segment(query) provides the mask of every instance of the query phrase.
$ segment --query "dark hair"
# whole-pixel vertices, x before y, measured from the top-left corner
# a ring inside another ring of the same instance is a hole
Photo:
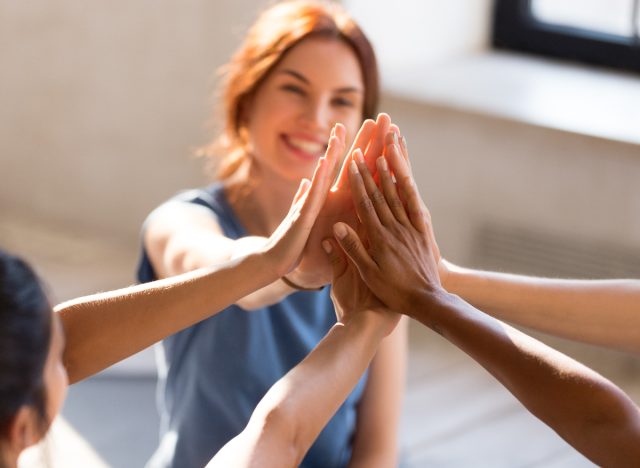
[[[363,118],[375,118],[379,97],[379,81],[377,63],[373,47],[361,29],[340,5],[333,2],[313,0],[292,0],[280,2],[268,8],[260,15],[247,34],[243,43],[227,65],[222,69],[226,77],[221,89],[224,125],[223,134],[210,145],[202,149],[200,153],[209,156],[223,153],[217,173],[219,180],[232,176],[247,158],[246,150],[245,117],[242,110],[269,73],[282,59],[286,53],[306,38],[313,37],[335,38],[349,45],[356,56],[362,71],[365,92],[362,113]]]
[[[33,406],[44,428],[46,424],[46,394],[43,375],[51,338],[52,309],[41,283],[32,268],[23,260],[0,249],[0,437],[6,438],[12,421],[18,410],[24,405]]]

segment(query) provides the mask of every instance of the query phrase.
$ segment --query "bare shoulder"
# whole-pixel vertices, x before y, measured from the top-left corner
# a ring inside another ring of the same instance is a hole
[[[233,241],[226,237],[214,213],[205,207],[191,203],[180,201],[169,201],[159,207],[150,214],[145,223],[143,230],[143,242],[151,263],[160,277],[170,276],[228,259]]]
[[[182,201],[169,201],[155,209],[148,217],[143,228],[143,232],[145,244],[155,240],[169,237],[182,232],[188,232],[203,231],[218,235],[223,235],[220,225],[214,213],[209,209],[200,205],[195,204]]]

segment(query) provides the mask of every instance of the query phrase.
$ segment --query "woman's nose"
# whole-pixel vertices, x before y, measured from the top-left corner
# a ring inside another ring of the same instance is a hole
[[[321,99],[317,99],[309,102],[306,108],[304,119],[309,126],[313,128],[313,130],[326,130],[332,125],[333,119],[331,113],[331,109],[328,103]]]

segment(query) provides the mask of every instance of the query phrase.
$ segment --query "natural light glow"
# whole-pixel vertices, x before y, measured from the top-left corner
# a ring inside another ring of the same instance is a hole
[[[541,22],[571,27],[629,37],[633,36],[633,6],[634,0],[532,0],[532,14]]]

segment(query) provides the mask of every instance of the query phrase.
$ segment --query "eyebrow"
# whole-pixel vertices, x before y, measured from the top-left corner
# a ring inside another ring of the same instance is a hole
[[[293,77],[307,85],[311,85],[310,80],[300,73],[294,70],[290,69],[283,69],[280,73],[288,75]],[[342,93],[365,93],[360,87],[347,86],[347,87],[336,88],[335,92]]]

